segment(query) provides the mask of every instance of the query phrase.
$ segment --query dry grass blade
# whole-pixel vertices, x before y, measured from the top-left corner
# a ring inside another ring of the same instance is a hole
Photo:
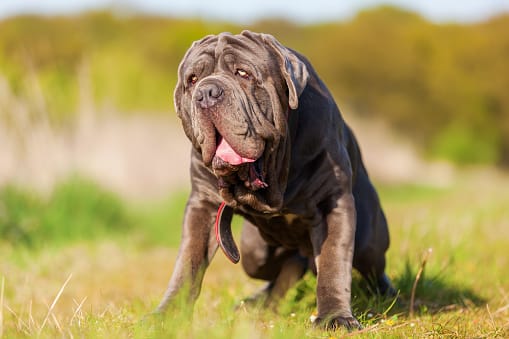
[[[4,287],[5,279],[3,276],[2,279],[0,289],[0,339],[3,335],[3,312],[4,294]]]
[[[87,299],[87,297],[85,297],[77,307],[73,314],[72,318],[71,316],[70,324],[72,325],[74,320],[75,319],[79,316],[77,315],[80,314],[82,307]],[[78,323],[79,325],[79,321],[78,319]]]
[[[351,337],[366,333],[370,333],[374,331],[378,328],[380,324],[379,325],[378,323],[371,326],[363,328],[357,331],[350,332],[341,336],[344,338]],[[332,337],[330,338],[335,338],[333,337]]]
[[[71,273],[60,289],[52,303],[44,320],[39,330],[39,336],[40,334],[44,328],[49,318],[52,314],[52,312],[58,301],[66,286],[72,277],[72,273]]]
[[[38,328],[38,327],[35,320],[33,316],[33,311],[32,313],[33,307],[33,300],[30,300],[29,304],[28,319],[28,328],[30,329],[34,329]]]
[[[54,314],[52,312],[51,316],[54,322],[56,327],[61,334],[63,334],[62,328],[58,320]]]
[[[18,330],[26,334],[26,335],[30,335],[31,334],[29,328],[28,324],[27,324],[19,317],[15,311],[10,308],[6,303],[4,306],[7,311],[8,311],[16,318],[18,326],[17,324],[17,326]]]
[[[418,272],[417,273],[415,280],[412,287],[411,294],[409,312],[410,319],[414,317],[414,315],[415,295],[418,283],[421,277],[424,270],[429,257],[430,256],[432,252],[432,248],[429,248],[424,254],[422,260],[421,265]]]
[[[499,308],[500,309],[498,309],[492,314],[497,315],[498,315],[498,314],[506,311],[509,310],[509,304],[508,304],[504,306]]]
[[[497,329],[496,323],[492,313],[490,309],[489,304],[486,304],[486,309],[489,316],[489,322],[493,330],[496,331]]]

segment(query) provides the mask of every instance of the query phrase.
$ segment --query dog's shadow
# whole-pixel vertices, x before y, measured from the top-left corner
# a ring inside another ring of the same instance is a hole
[[[413,310],[415,314],[434,314],[442,312],[446,312],[474,305],[478,306],[486,303],[486,299],[477,293],[471,288],[463,284],[455,283],[451,277],[447,275],[447,271],[431,274],[424,270],[422,275],[415,286],[415,290],[413,304]],[[392,278],[396,288],[399,292],[398,300],[390,314],[409,314],[411,305],[412,293],[416,279],[417,269],[410,262],[407,258],[403,271],[400,275]]]
[[[354,273],[352,284],[352,299],[351,303],[354,314],[363,322],[397,316],[407,317],[410,313],[412,294],[417,273],[417,269],[407,260],[403,270],[399,276],[393,276],[392,279],[395,287],[398,292],[397,296],[382,296],[372,293],[366,289],[366,283],[358,274]],[[452,311],[474,305],[478,306],[483,304],[487,301],[472,289],[466,286],[461,286],[450,281],[446,273],[429,274],[425,270],[416,284],[413,303],[413,311],[415,315],[433,314]],[[297,285],[289,291],[280,306],[279,311],[283,313],[302,312],[313,310],[316,304],[316,297],[314,291],[316,284],[316,277],[308,272]]]

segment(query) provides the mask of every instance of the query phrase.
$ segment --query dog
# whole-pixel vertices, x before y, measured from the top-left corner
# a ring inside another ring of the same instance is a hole
[[[167,289],[157,311],[162,312],[171,306],[177,295],[184,295],[192,306],[199,295],[205,270],[219,247],[234,264],[240,260],[245,271],[250,277],[269,281],[262,294],[266,304],[275,302],[310,269],[316,274],[317,324],[329,329],[344,327],[350,330],[362,327],[350,310],[352,267],[356,268],[368,283],[372,290],[382,294],[394,294],[394,288],[385,273],[385,253],[389,246],[389,234],[386,220],[377,195],[363,164],[358,144],[349,126],[344,122],[334,99],[305,56],[282,45],[271,35],[244,31],[237,35],[226,33],[207,36],[193,43],[178,67],[178,81],[174,94],[175,109],[192,146],[190,170],[192,187],[185,211],[182,239],[175,267]],[[230,225],[233,213],[244,217],[240,252],[233,238]]]

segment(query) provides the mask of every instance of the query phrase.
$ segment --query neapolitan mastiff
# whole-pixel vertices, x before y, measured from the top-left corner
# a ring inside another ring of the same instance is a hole
[[[174,93],[175,107],[187,137],[192,141],[191,172],[192,188],[185,212],[182,239],[175,267],[166,292],[157,310],[161,312],[167,309],[178,294],[184,294],[192,305],[200,293],[203,276],[219,245],[233,263],[242,259],[242,266],[249,276],[269,282],[262,294],[266,304],[274,302],[309,269],[317,274],[317,323],[328,328],[345,327],[351,329],[361,327],[353,315],[350,307],[352,264],[370,284],[372,289],[383,294],[395,291],[385,273],[385,252],[389,245],[388,227],[377,194],[368,177],[355,137],[344,121],[331,95],[306,58],[281,44],[271,35],[245,31],[238,35],[227,33],[208,36],[194,43],[184,56],[178,71],[178,82]],[[234,212],[244,217],[240,254],[232,237],[230,222]]]

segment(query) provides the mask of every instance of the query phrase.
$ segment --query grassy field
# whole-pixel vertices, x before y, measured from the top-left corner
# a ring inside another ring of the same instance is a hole
[[[176,338],[333,338],[356,336],[369,338],[386,337],[413,337],[492,338],[509,336],[509,191],[509,178],[496,173],[484,171],[476,174],[460,174],[452,185],[445,187],[414,185],[378,185],[391,230],[392,242],[388,255],[388,273],[401,293],[397,300],[366,297],[360,289],[358,276],[354,279],[353,310],[365,327],[362,331],[350,334],[340,331],[333,333],[314,329],[309,320],[314,311],[314,277],[310,275],[289,292],[276,313],[262,310],[232,310],[240,299],[256,291],[262,284],[245,277],[240,266],[231,264],[219,252],[206,274],[203,288],[191,321],[188,306],[183,302],[180,309],[163,317],[146,317],[157,304],[165,288],[176,256],[185,193],[176,193],[166,200],[155,203],[136,204],[118,200],[83,180],[65,185],[48,198],[40,199],[12,188],[1,191],[0,220],[3,241],[0,248],[0,337],[9,338],[29,337],[138,338],[157,337]],[[31,225],[40,231],[32,243],[15,238],[6,241],[5,232],[14,225]],[[54,240],[50,231],[56,222],[60,228],[77,228],[68,234],[67,240]],[[65,212],[65,203],[82,200],[80,213]],[[85,232],[83,222],[98,225],[99,232]],[[414,299],[412,293],[417,273],[424,268],[416,285]],[[96,219],[86,219],[90,213],[97,214]],[[104,220],[115,225],[110,229]]]

